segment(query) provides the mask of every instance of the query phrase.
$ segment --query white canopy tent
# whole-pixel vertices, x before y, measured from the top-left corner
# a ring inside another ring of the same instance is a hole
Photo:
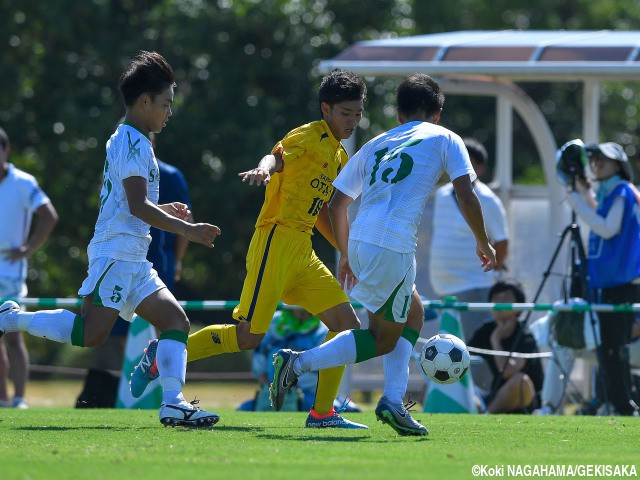
[[[511,136],[513,111],[516,111],[530,131],[540,157],[548,186],[546,190],[537,189],[538,197],[544,198],[548,207],[546,238],[551,239],[567,225],[568,213],[566,207],[561,208],[563,191],[556,178],[556,154],[558,143],[544,115],[535,103],[515,82],[520,81],[561,82],[568,81],[583,83],[582,139],[587,143],[599,141],[599,102],[601,82],[609,80],[638,80],[640,76],[640,31],[464,31],[367,41],[356,43],[334,58],[320,63],[320,69],[325,72],[335,68],[344,68],[366,76],[402,76],[416,72],[426,73],[437,78],[447,94],[494,96],[497,100],[496,161],[494,184],[507,207],[518,197],[535,197],[531,190],[514,186],[512,171],[513,141]]]

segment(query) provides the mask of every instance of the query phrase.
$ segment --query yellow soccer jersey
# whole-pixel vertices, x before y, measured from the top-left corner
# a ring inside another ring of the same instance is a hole
[[[330,199],[333,192],[332,183],[348,159],[347,152],[339,141],[335,138],[324,120],[320,120],[299,127],[291,131],[274,147],[273,153],[282,147],[284,166],[283,171],[272,176],[265,192],[265,200],[256,224],[255,228],[277,224],[311,234],[321,208]]]

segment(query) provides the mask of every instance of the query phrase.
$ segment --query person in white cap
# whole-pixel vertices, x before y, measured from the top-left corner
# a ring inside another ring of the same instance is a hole
[[[588,247],[588,264],[589,286],[593,291],[592,301],[597,303],[622,304],[640,302],[640,194],[632,183],[633,175],[629,160],[622,146],[612,142],[586,145],[590,168],[597,185],[595,192],[588,180],[581,175],[575,178],[575,190],[568,195],[568,203],[576,213],[590,228]],[[633,312],[599,313],[600,321],[601,351],[600,366],[605,376],[605,392],[607,401],[600,410],[601,414],[637,415],[638,409],[631,392],[631,378],[628,348],[634,316]]]

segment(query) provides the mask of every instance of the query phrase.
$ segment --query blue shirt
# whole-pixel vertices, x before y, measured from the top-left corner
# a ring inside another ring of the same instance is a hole
[[[153,265],[159,276],[167,286],[169,290],[173,290],[174,284],[175,262],[175,234],[152,227],[150,232],[152,239],[148,252],[147,258]],[[186,179],[180,170],[173,166],[159,160],[157,160],[160,176],[160,190],[158,204],[165,204],[173,202],[181,202],[191,207]]]
[[[625,204],[622,222],[620,231],[608,240],[599,236],[592,231],[589,236],[588,267],[590,278],[590,287],[595,288],[609,288],[628,284],[640,275],[640,223],[639,200],[635,194],[634,188],[627,182],[621,182],[598,206],[597,213],[605,218],[615,199],[620,195],[623,199]]]

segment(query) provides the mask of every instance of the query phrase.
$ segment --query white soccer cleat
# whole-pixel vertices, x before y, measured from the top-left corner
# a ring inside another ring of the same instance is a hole
[[[195,406],[199,400],[195,400],[190,403],[184,402],[177,404],[169,404],[163,403],[160,408],[159,413],[160,422],[166,426],[210,427],[216,424],[220,418],[217,414],[205,411]]]
[[[20,308],[18,304],[13,301],[9,300],[0,305],[0,337],[5,333],[16,331],[15,328],[10,328],[8,325],[6,320],[9,314],[13,312],[19,312]]]

